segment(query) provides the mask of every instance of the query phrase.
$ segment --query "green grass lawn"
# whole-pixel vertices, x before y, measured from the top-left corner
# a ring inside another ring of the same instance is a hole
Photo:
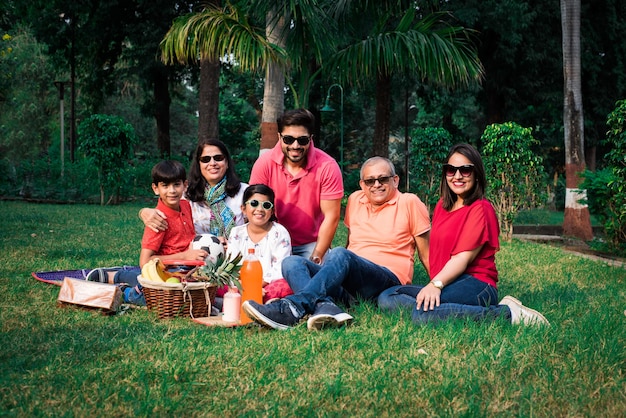
[[[501,274],[500,295],[511,294],[544,313],[553,325],[549,328],[514,327],[505,322],[477,323],[456,320],[437,326],[413,326],[406,314],[385,315],[369,304],[362,304],[350,312],[356,317],[352,327],[311,333],[304,325],[283,333],[252,326],[233,329],[204,327],[187,319],[158,320],[154,313],[138,309],[124,315],[104,316],[95,311],[55,306],[59,288],[30,278],[33,271],[72,269],[137,263],[142,227],[136,215],[139,206],[41,205],[0,201],[1,260],[0,291],[4,295],[0,302],[0,416],[403,416],[412,417],[503,416],[624,417],[626,411],[626,270],[572,255],[552,246],[515,241],[503,244],[497,260]],[[416,268],[416,282],[427,280],[420,267]]]

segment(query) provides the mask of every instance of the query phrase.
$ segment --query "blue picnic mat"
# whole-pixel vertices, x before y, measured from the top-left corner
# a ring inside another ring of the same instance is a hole
[[[87,276],[92,269],[81,269],[77,270],[61,270],[55,271],[33,272],[32,276],[39,281],[60,286],[61,286],[65,277],[76,279],[80,279],[85,280]],[[136,269],[138,266],[124,266],[120,267],[114,267],[125,270]]]

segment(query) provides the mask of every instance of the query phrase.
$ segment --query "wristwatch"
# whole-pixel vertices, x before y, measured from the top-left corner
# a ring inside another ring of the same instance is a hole
[[[437,289],[441,290],[445,287],[444,286],[441,280],[435,280],[430,283],[432,283],[434,287],[439,288]]]
[[[321,264],[321,258],[318,256],[311,256],[310,259],[313,263],[318,264],[318,265]]]

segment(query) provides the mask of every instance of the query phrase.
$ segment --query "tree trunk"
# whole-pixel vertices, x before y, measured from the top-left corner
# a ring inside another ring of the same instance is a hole
[[[199,101],[198,109],[199,111],[198,132],[198,138],[200,142],[209,139],[219,139],[219,88],[220,66],[219,60],[215,60],[201,59],[200,64]]]
[[[389,144],[390,122],[391,92],[391,77],[388,75],[378,75],[376,85],[376,110],[374,134],[372,150],[372,156],[379,156],[389,158]]]
[[[153,70],[155,109],[154,109],[157,128],[157,144],[160,157],[170,157],[170,107],[171,99],[169,91],[169,82],[167,69],[163,66],[159,66]]]
[[[579,189],[582,180],[579,174],[585,169],[584,148],[584,123],[582,103],[580,52],[580,0],[561,0],[561,13],[563,37],[564,105],[564,133],[565,147],[566,197],[563,228],[564,235],[576,237],[585,240],[591,240],[593,236],[590,220],[590,215],[587,205],[578,202],[586,197],[586,190]]]
[[[203,141],[209,139],[219,139],[219,81],[221,68],[219,60],[209,60],[201,57],[200,64],[199,99],[198,110],[199,115],[198,128],[198,140]],[[217,7],[221,6],[221,0],[210,0],[206,3]]]
[[[267,66],[264,90],[262,118],[261,125],[261,136],[260,153],[272,148],[278,142],[277,127],[277,118],[284,112],[284,88],[285,82],[284,69],[279,64],[270,61]],[[282,47],[285,47],[285,41],[282,35],[284,30],[285,20],[281,17],[278,19],[274,11],[268,13],[266,20],[266,36],[268,41]]]

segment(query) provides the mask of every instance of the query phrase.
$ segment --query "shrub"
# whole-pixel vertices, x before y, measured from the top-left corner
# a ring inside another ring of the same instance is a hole
[[[518,211],[522,209],[529,209],[537,207],[543,203],[542,190],[545,183],[542,158],[536,155],[532,150],[539,142],[533,137],[531,128],[524,128],[513,122],[508,122],[501,124],[494,124],[487,126],[481,138],[484,145],[482,153],[487,177],[487,195],[493,204],[497,214],[502,235],[505,240],[511,240],[513,229],[513,222]]]
[[[611,151],[607,154],[605,159],[607,167],[606,169],[595,173],[585,172],[584,177],[583,188],[587,189],[588,203],[591,212],[598,216],[604,226],[609,245],[612,250],[620,254],[626,254],[626,99],[616,102],[616,107],[608,116],[607,121],[608,129],[607,136],[604,142],[611,147]]]
[[[83,152],[86,157],[91,159],[98,170],[98,176],[100,188],[100,202],[103,206],[105,202],[105,190],[109,189],[112,193],[109,201],[118,202],[120,194],[120,184],[131,153],[133,144],[136,140],[134,129],[120,117],[110,115],[94,114],[80,124],[78,129],[79,141],[79,150]]]
[[[411,192],[416,193],[419,197],[430,210],[434,207],[439,197],[439,191],[441,167],[453,142],[451,134],[445,128],[426,128],[413,130],[413,140],[411,144],[411,153],[410,176],[411,180],[410,187]]]

